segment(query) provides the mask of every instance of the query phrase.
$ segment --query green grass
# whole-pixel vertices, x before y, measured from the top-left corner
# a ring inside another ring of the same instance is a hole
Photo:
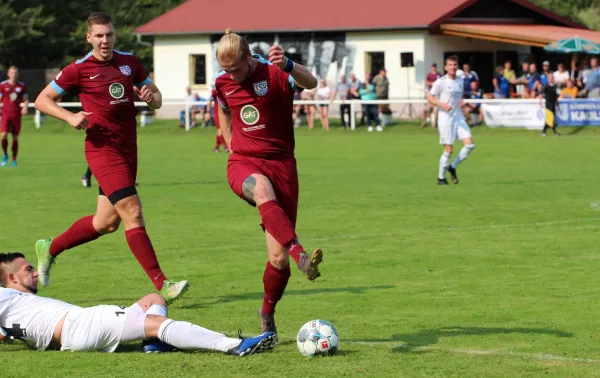
[[[473,129],[477,149],[459,169],[461,184],[442,188],[435,185],[440,148],[436,131],[405,124],[386,129],[384,133],[350,132],[299,129],[296,137],[301,187],[298,232],[305,247],[325,249],[322,279],[309,283],[294,269],[286,294],[278,306],[277,319],[283,342],[271,353],[240,359],[216,353],[174,353],[166,355],[139,354],[139,344],[126,345],[115,354],[42,352],[27,351],[21,344],[0,346],[1,376],[170,377],[198,376],[249,377],[379,376],[383,377],[600,376],[600,290],[598,159],[599,130],[588,129],[558,138],[540,138],[538,131]],[[256,313],[262,298],[262,276],[266,255],[257,212],[231,193],[225,178],[226,155],[211,153],[215,129],[195,129],[186,134],[172,121],[139,129],[140,160],[139,179],[147,227],[165,272],[172,279],[189,279],[193,288],[170,309],[170,316],[234,335],[239,327],[249,334],[260,332]],[[54,121],[35,131],[29,118],[21,138],[20,167],[0,169],[0,246],[3,251],[22,250],[34,261],[34,240],[57,235],[79,217],[93,213],[97,191],[82,188],[78,178],[84,172],[83,134]],[[154,289],[128,249],[121,231],[62,254],[54,268],[51,285],[38,293],[85,306],[100,304],[130,304]],[[340,354],[331,358],[305,359],[296,350],[295,336],[301,324],[313,318],[327,319],[336,325],[342,338]]]

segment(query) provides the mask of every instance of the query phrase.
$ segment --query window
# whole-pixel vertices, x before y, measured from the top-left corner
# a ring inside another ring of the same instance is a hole
[[[400,56],[401,67],[413,67],[414,65],[414,57],[412,52],[402,52],[401,51]]]
[[[382,68],[385,68],[385,52],[368,52],[365,54],[366,62],[365,66],[366,74],[372,73],[373,75],[377,75]]]
[[[196,55],[190,55],[190,81],[192,85],[206,85],[206,55],[202,54]]]

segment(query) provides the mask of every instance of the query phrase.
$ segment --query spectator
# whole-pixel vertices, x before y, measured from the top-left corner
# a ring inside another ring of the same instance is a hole
[[[355,74],[353,72],[350,76],[349,89],[349,98],[352,99],[357,100],[361,99],[359,91],[361,89],[362,83],[357,79]],[[364,107],[363,105],[361,115],[362,115],[361,120],[361,124],[364,124],[364,119],[366,111]]]
[[[542,83],[542,76],[537,72],[537,68],[535,63],[531,63],[529,66],[529,78],[528,89],[530,93],[530,98],[535,98],[541,93],[531,93],[536,91],[537,85],[538,82]]]
[[[525,98],[529,97],[529,81],[531,75],[529,71],[529,62],[523,62],[522,67],[521,76],[516,80],[517,90],[517,94],[521,97],[525,97]]]
[[[554,116],[557,104],[557,87],[554,81],[554,76],[549,74],[548,79],[548,84],[544,86],[541,92],[538,96],[540,99],[540,106],[543,98],[545,101],[546,112],[552,112],[552,124],[548,124],[547,119],[544,125],[544,128],[541,135],[546,137],[546,132],[548,128],[552,128],[555,136],[559,136],[559,133],[557,131],[557,125],[556,120]]]
[[[572,80],[568,80],[566,83],[566,87],[561,90],[560,93],[560,98],[577,98],[578,96],[578,89],[574,84]]]
[[[389,97],[389,81],[387,77],[387,70],[382,68],[379,73],[372,81],[375,85],[375,89],[377,100],[387,100]],[[378,107],[379,112],[381,112],[383,117],[381,118],[387,118],[391,114],[388,104],[380,104]],[[384,122],[383,126],[387,125]]]
[[[314,104],[308,104],[304,105],[304,109],[306,116],[308,127],[311,131],[314,127],[314,121],[315,117],[316,109]],[[313,101],[315,98],[315,88],[310,90],[304,90],[302,93],[302,99],[306,101]]]
[[[368,128],[368,132],[372,132],[374,128],[372,127],[375,123],[377,132],[381,132],[383,129],[379,124],[379,120],[378,113],[379,113],[377,104],[367,104],[365,106],[367,121]],[[369,74],[365,83],[364,84],[364,88],[360,89],[361,100],[377,100],[376,85],[370,82],[372,81],[371,74]]]
[[[294,104],[294,126],[295,128],[299,128],[301,124],[301,118],[303,113],[304,107],[303,105],[298,104]],[[302,88],[298,87],[294,94],[294,101],[302,100],[302,96],[301,94],[303,90]]]
[[[516,80],[516,76],[514,70],[512,70],[512,63],[510,60],[506,60],[504,64],[504,68],[503,75],[506,80],[510,83],[512,83]]]
[[[331,96],[332,101],[334,98],[339,96],[339,100],[343,102],[340,106],[340,110],[341,124],[345,131],[350,125],[350,111],[351,107],[349,103],[345,103],[350,97],[350,84],[346,82],[345,75],[341,75],[339,83],[336,86],[333,96]],[[349,120],[346,123],[346,114]]]
[[[325,131],[329,131],[329,122],[328,118],[329,104],[332,98],[332,92],[325,79],[321,79],[316,94],[317,100],[322,101],[328,101],[325,103],[320,103],[319,106],[320,114],[320,118],[322,126]]]
[[[437,127],[437,121],[438,109],[434,106],[427,102],[423,108],[421,112],[421,116],[422,122],[420,127],[423,128],[425,127],[427,119],[432,111],[433,113],[433,120],[432,127],[435,128]],[[434,82],[442,76],[437,70],[437,64],[433,63],[431,67],[431,71],[427,74],[426,79],[426,93],[429,93],[432,87]]]
[[[510,97],[510,84],[504,75],[504,69],[501,65],[496,68],[496,73],[493,80],[494,90],[494,97],[498,99],[506,99]]]
[[[539,77],[540,80],[543,86],[548,84],[548,76],[553,75],[553,73],[551,69],[550,64],[548,61],[544,61],[542,67],[542,71]]]
[[[565,65],[563,63],[559,63],[558,66],[558,70],[553,73],[554,81],[559,90],[565,87],[568,80],[569,81],[570,80],[570,76],[569,72],[565,69]]]
[[[590,71],[590,66],[588,60],[584,59],[581,63],[578,71],[577,80],[577,85],[580,90],[584,89],[587,83],[587,76]],[[581,91],[580,94],[582,94]]]
[[[469,126],[473,126],[472,114],[478,116],[478,120],[477,124],[483,123],[483,112],[481,112],[481,103],[479,102],[477,103],[467,103],[463,108],[463,112],[466,120]],[[471,81],[470,99],[479,100],[483,99],[484,92],[479,86],[479,81]]]
[[[185,102],[190,103],[197,101],[199,101],[199,97],[197,93],[193,94],[192,93],[191,87],[187,86],[186,89],[186,94],[184,98]],[[196,127],[196,116],[198,112],[198,106],[191,104],[189,106],[189,110],[191,127]],[[180,126],[185,128],[185,109],[180,110]]]
[[[600,68],[598,65],[598,57],[592,57],[590,61],[591,65],[590,71],[588,72],[587,79],[587,94],[588,98],[600,98]]]
[[[471,86],[471,82],[474,81],[479,81],[479,77],[475,71],[472,71],[469,63],[464,63],[463,65],[464,77],[463,79],[464,83],[463,89],[464,93],[464,97],[467,98],[470,96]]]
[[[538,80],[535,80],[530,91],[530,98],[540,98],[543,94],[544,85],[542,84],[541,80],[537,79]]]

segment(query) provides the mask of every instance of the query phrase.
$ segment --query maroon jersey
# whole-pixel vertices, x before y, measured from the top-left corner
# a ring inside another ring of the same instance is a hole
[[[441,74],[437,73],[429,72],[426,77],[426,81],[433,83],[442,76]],[[432,87],[432,84],[431,84],[427,86],[430,91]]]
[[[292,116],[295,87],[293,79],[290,75],[268,61],[256,55],[258,61],[255,71],[242,83],[237,83],[222,71],[217,75],[216,82],[217,98],[221,106],[231,111],[232,123],[232,137],[231,148],[237,154],[266,159],[273,159],[285,157],[293,157],[295,144],[293,121]]]
[[[213,117],[215,124],[215,125],[218,129],[220,125],[219,123],[218,112],[218,106],[217,93],[216,89],[212,88],[210,100],[212,101],[213,110],[212,108],[213,113]]]
[[[21,108],[20,106],[24,100],[28,98],[27,90],[26,85],[22,82],[18,81],[12,85],[8,80],[6,80],[0,83],[0,96],[2,100],[2,114],[6,116],[9,115],[21,115]]]
[[[137,112],[134,105],[135,98],[133,85],[140,87],[152,82],[148,77],[142,65],[137,58],[130,53],[113,50],[113,58],[108,61],[102,61],[95,58],[91,52],[83,58],[72,63],[63,69],[49,85],[61,95],[71,91],[78,94],[84,111],[93,113],[88,117],[90,122],[87,129],[87,140],[96,147],[109,146],[132,149],[136,146],[136,138]]]

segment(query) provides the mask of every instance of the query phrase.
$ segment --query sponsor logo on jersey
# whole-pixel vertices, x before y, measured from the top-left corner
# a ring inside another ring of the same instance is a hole
[[[13,92],[11,92],[9,96],[10,100],[14,102],[17,98],[17,93]]]
[[[268,88],[267,81],[265,80],[262,81],[254,83],[254,87],[255,93],[259,96],[265,96],[268,92]]]
[[[240,113],[240,116],[243,122],[247,125],[253,125],[259,121],[260,115],[258,109],[252,105],[246,105],[241,109]]]
[[[125,66],[119,66],[120,71],[126,76],[130,76],[132,72],[130,67],[127,65],[123,65]]]
[[[112,97],[116,99],[120,99],[124,96],[125,92],[123,85],[119,83],[112,83],[109,87],[109,92]]]

